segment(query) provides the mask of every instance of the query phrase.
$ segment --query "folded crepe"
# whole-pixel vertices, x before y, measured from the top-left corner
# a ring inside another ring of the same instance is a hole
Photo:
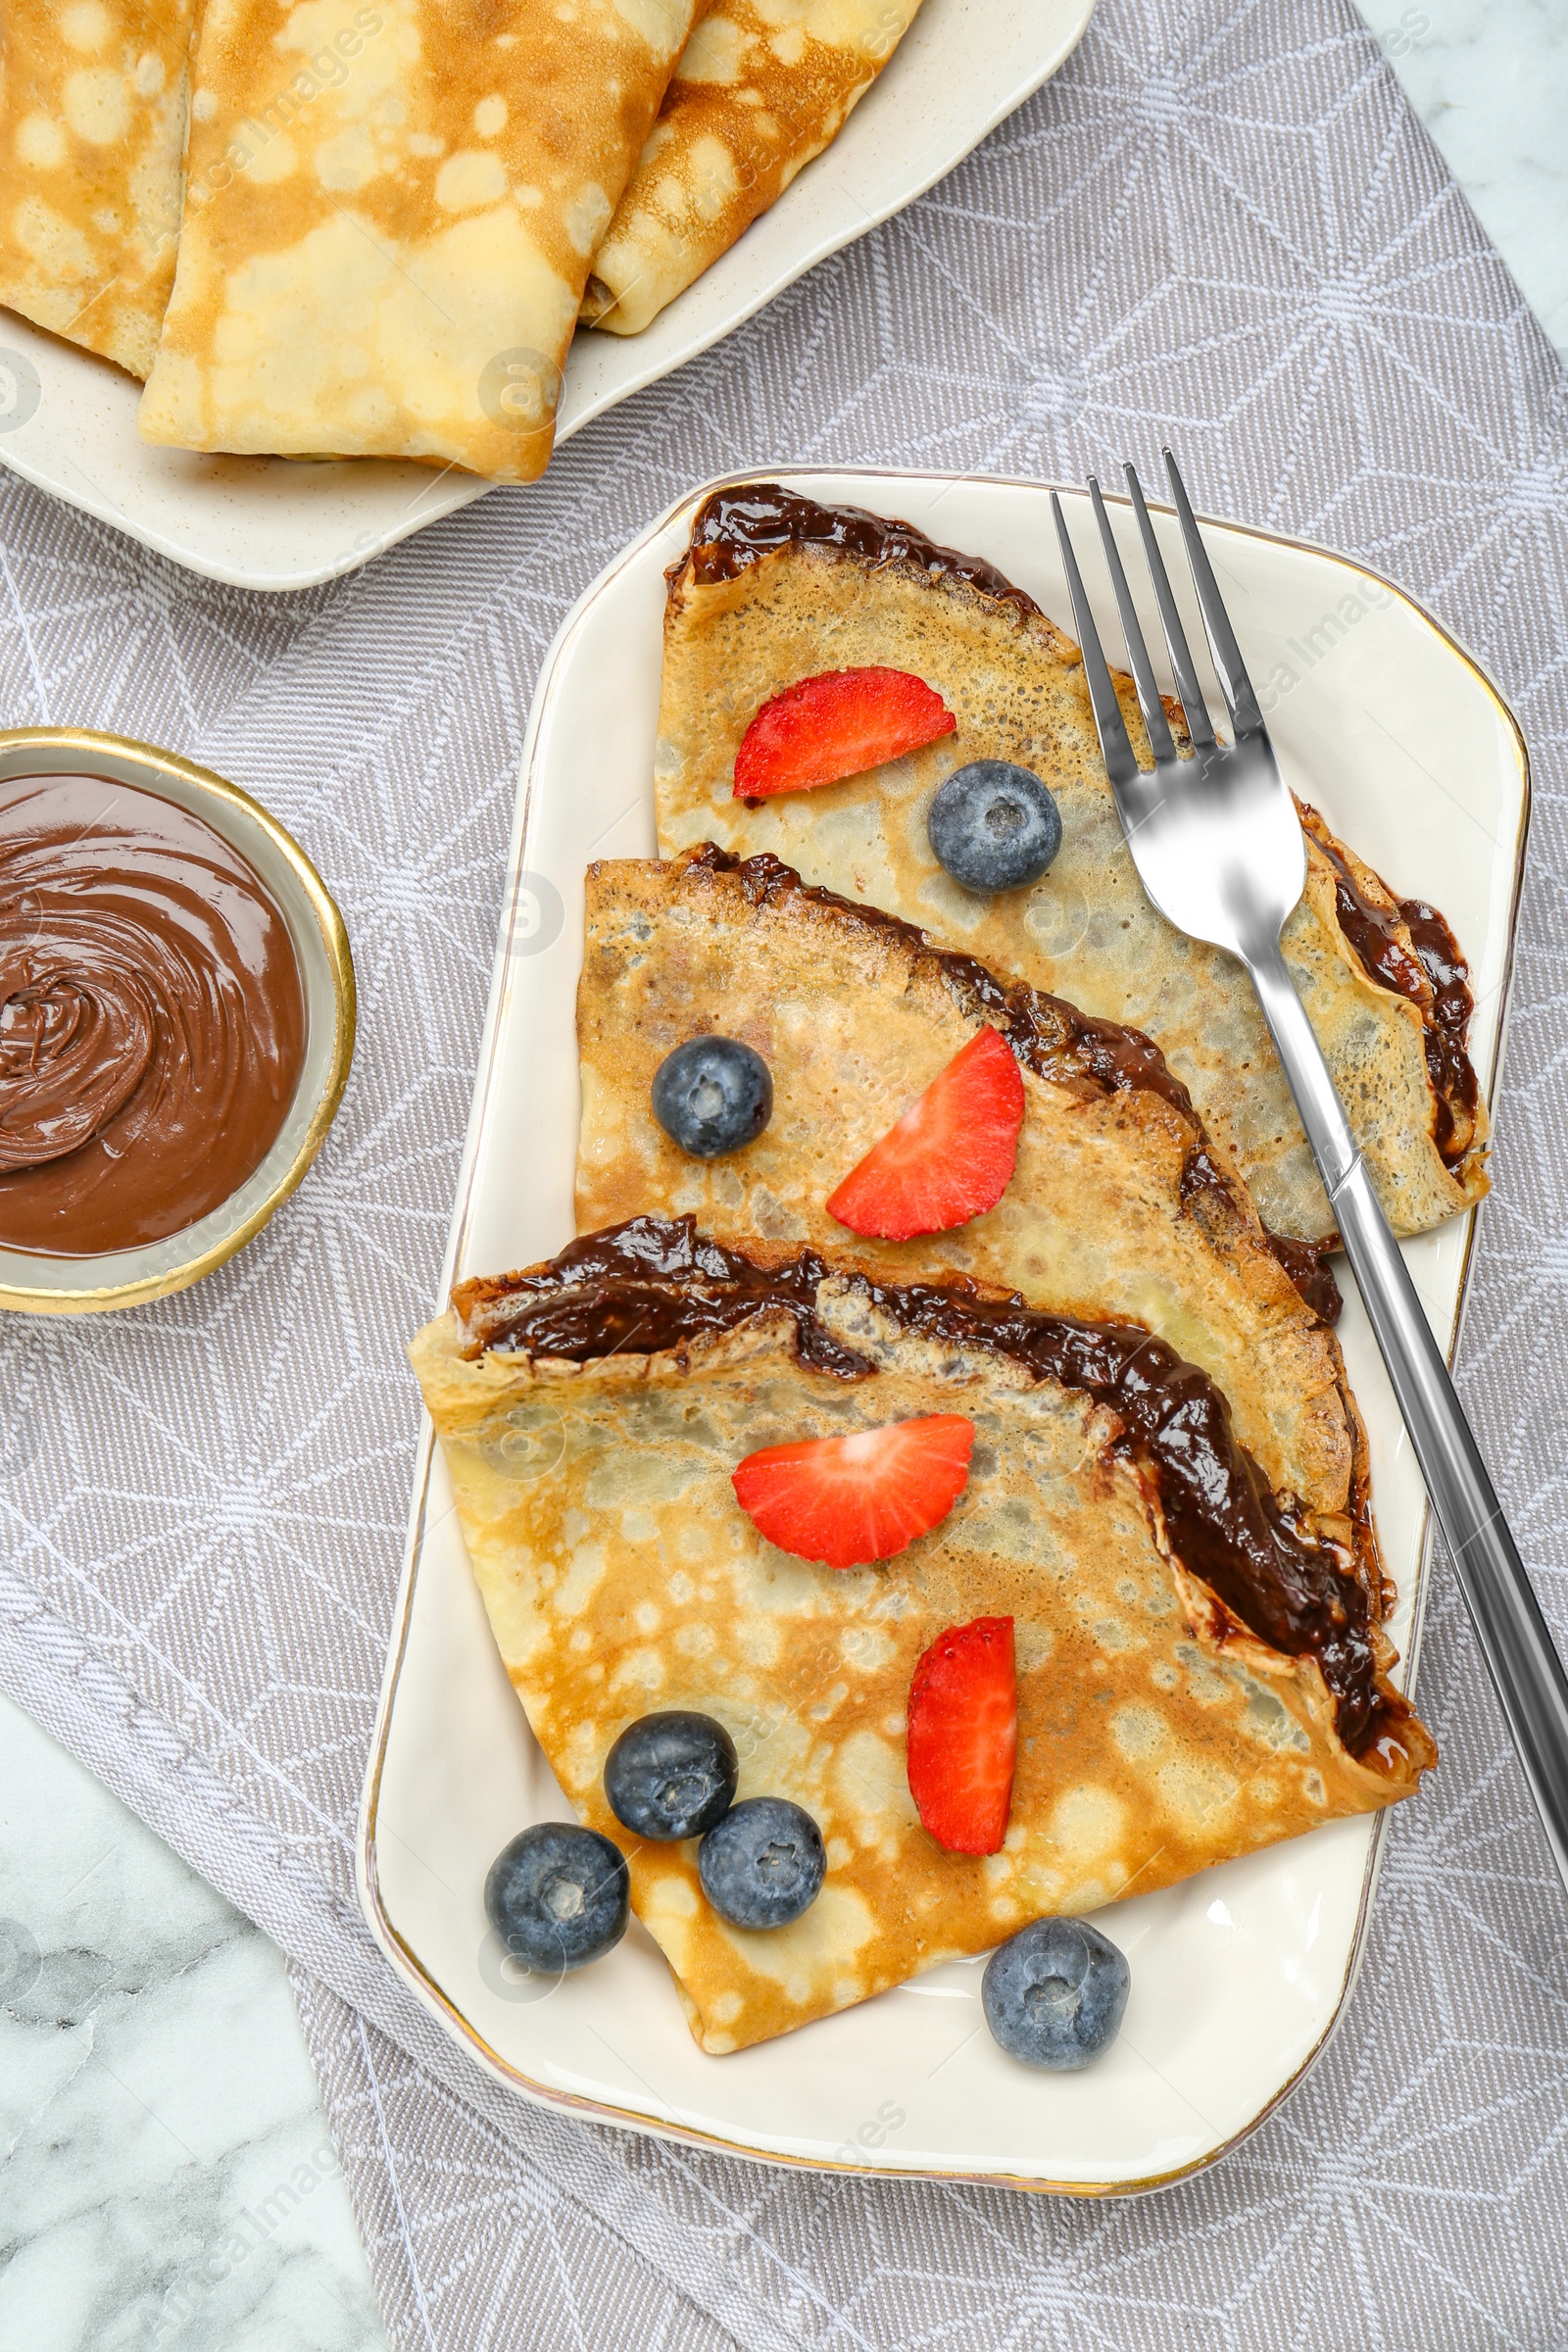
[[[174,288],[139,419],[144,438],[198,450],[415,458],[511,481],[536,478],[549,461],[563,370],[590,263],[643,144],[691,22],[692,0],[511,1],[360,0],[207,0],[195,50],[186,204]]]
[[[1245,970],[1222,954],[1178,932],[1149,904],[1127,853],[1100,751],[1077,649],[991,565],[936,546],[908,525],[813,502],[766,483],[716,493],[698,514],[689,556],[670,572],[657,778],[660,849],[667,855],[704,839],[740,853],[775,852],[809,880],[876,903],[992,965],[1153,1036],[1210,1130],[1236,1158],[1267,1226],[1282,1236],[1320,1242],[1333,1235],[1333,1217]],[[1400,900],[1304,807],[1308,868],[1305,892],[1282,944],[1385,1206],[1397,1233],[1418,1234],[1482,1198],[1489,1124],[1464,1045],[1471,1004],[1465,963],[1441,914],[1418,901]],[[956,730],[912,756],[832,785],[749,806],[734,797],[734,755],[760,706],[801,678],[830,669],[880,665],[915,672],[940,694],[958,720]],[[1037,885],[990,898],[964,890],[937,862],[926,833],[927,808],[945,775],[986,757],[1016,761],[1045,778],[1061,809],[1063,847]],[[1133,741],[1147,747],[1130,681],[1121,682]]]
[[[677,66],[658,119],[598,254],[581,310],[585,322],[624,335],[639,332],[777,200],[805,165],[823,151],[893,53],[920,0],[714,0],[700,17]]]
[[[411,1350],[453,1478],[462,1524],[498,1644],[534,1733],[580,1816],[626,1851],[635,1909],[669,1960],[701,2046],[728,2052],[850,2005],[947,1958],[988,1949],[1039,1915],[1085,1911],[1408,1793],[1436,1755],[1431,1738],[1385,1680],[1367,1595],[1345,1549],[1305,1530],[1238,1448],[1222,1400],[1205,1380],[1143,1334],[1070,1323],[955,1284],[906,1288],[760,1243],[719,1250],[685,1221],[641,1218],[521,1275],[463,1285]],[[692,1841],[658,1846],[632,1838],[607,1807],[602,1768],[615,1738],[650,1710],[695,1708],[727,1726],[742,1757],[739,1794],[790,1797],[819,1823],[828,1858],[822,1893],[794,1924],[765,1934],[731,1929],[705,1902]],[[737,1505],[730,1473],[760,1446],[875,1428],[933,1411],[964,1414],[976,1430],[969,1484],[946,1521],[884,1564],[838,1572],[773,1549]],[[921,1826],[906,1780],[905,1710],[915,1662],[942,1631],[985,1614],[1014,1618],[1019,1753],[1004,1848],[982,1859],[946,1851]]]
[[[7,0],[0,22],[0,304],[143,378],[149,371],[174,272],[187,98],[187,63],[194,0]]]
[[[1032,1305],[1090,1320],[1141,1324],[1208,1375],[1231,1400],[1241,1442],[1315,1528],[1355,1551],[1369,1592],[1381,1581],[1367,1504],[1366,1444],[1332,1330],[1306,1303],[1273,1252],[1249,1198],[1150,1041],[1017,983],[1004,986],[971,958],[935,949],[896,918],[810,888],[766,855],[744,862],[710,848],[669,863],[608,860],[587,870],[585,955],[577,999],[582,1105],[575,1207],[579,1232],[616,1224],[645,1210],[691,1215],[717,1238],[841,1250],[894,1281],[962,1274],[1022,1294]],[[997,1207],[954,1230],[902,1243],[852,1238],[824,1207],[840,1183],[984,1023],[1001,1030],[1020,1063],[1026,1104],[1014,1172]],[[660,1062],[687,1038],[714,1031],[761,1054],[774,1086],[771,1119],[755,1142],[718,1159],[694,1159],[670,1141],[652,1113],[651,1086]]]

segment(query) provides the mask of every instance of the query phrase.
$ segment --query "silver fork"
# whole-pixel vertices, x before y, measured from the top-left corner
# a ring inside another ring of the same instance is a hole
[[[1089,486],[1154,763],[1141,770],[1130,744],[1057,496],[1052,499],[1098,731],[1131,856],[1151,901],[1178,929],[1239,956],[1249,971],[1302,1121],[1423,1477],[1560,1875],[1568,1888],[1568,1681],[1419,1298],[1381,1206],[1281,951],[1281,928],[1302,895],[1307,867],[1304,840],[1174,459],[1164,452],[1166,470],[1233,738],[1217,742],[1136,472],[1124,469],[1194,752],[1178,756],[1098,482]]]

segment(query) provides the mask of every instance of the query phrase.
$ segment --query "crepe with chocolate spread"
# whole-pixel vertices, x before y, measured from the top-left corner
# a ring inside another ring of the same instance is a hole
[[[174,288],[139,419],[144,438],[197,450],[416,458],[509,481],[542,473],[551,452],[562,372],[591,261],[644,142],[691,23],[693,0],[512,1],[357,0],[207,0],[195,49],[186,204]]]
[[[670,571],[656,787],[660,845],[666,856],[705,839],[741,854],[773,852],[812,881],[888,908],[993,966],[1152,1035],[1247,1179],[1265,1223],[1279,1235],[1319,1242],[1332,1234],[1332,1214],[1245,971],[1226,956],[1174,930],[1146,899],[1125,846],[1101,756],[1078,652],[1029,599],[988,564],[936,546],[910,527],[761,484],[715,493],[696,516],[690,554]],[[1464,1045],[1471,1004],[1465,963],[1439,912],[1395,894],[1305,808],[1306,894],[1285,928],[1284,948],[1385,1206],[1399,1234],[1420,1233],[1483,1197],[1488,1121]],[[825,787],[748,805],[734,797],[734,755],[760,707],[800,679],[830,669],[881,665],[914,672],[943,696],[957,730],[907,758]],[[1057,800],[1065,834],[1057,858],[1035,886],[987,898],[963,889],[938,864],[926,833],[927,808],[944,776],[984,757],[1017,761],[1042,776]],[[1123,682],[1127,722],[1136,744],[1146,745],[1129,680]]]
[[[1305,1527],[1245,1457],[1213,1386],[1140,1331],[1073,1324],[952,1283],[910,1289],[761,1243],[720,1250],[684,1222],[641,1218],[521,1275],[465,1284],[411,1352],[450,1467],[464,1531],[501,1653],[536,1736],[580,1816],[628,1853],[634,1907],[670,1961],[701,2046],[728,2052],[850,2005],[949,1957],[987,1950],[1038,1915],[1086,1911],[1410,1792],[1436,1749],[1381,1670],[1388,1654],[1348,1551]],[[609,1747],[641,1715],[668,1707],[699,1709],[728,1727],[741,1756],[740,1796],[784,1795],[810,1812],[827,1843],[823,1891],[797,1922],[765,1934],[727,1927],[702,1895],[694,1842],[639,1843],[609,1811],[601,1778]],[[933,1411],[966,1415],[977,1433],[967,1487],[945,1522],[885,1563],[839,1572],[775,1550],[738,1506],[729,1474],[759,1446],[875,1428]],[[920,1825],[906,1778],[905,1711],[915,1662],[942,1631],[981,1615],[1014,1618],[1018,1694],[1018,1760],[1003,1850],[981,1859],[945,1850]]]
[[[0,28],[0,304],[141,377],[148,373],[174,272],[193,0],[7,0]]]
[[[715,0],[700,15],[661,107],[660,115],[596,258],[582,309],[584,322],[625,335],[639,332],[772,205],[806,165],[825,149],[887,62],[914,15],[920,0]]]
[[[1150,1041],[1015,982],[1004,986],[973,959],[934,948],[898,919],[807,887],[776,860],[703,850],[671,862],[609,861],[589,867],[578,1026],[582,1088],[576,1206],[580,1232],[608,1226],[646,1210],[690,1214],[717,1237],[845,1250],[892,1281],[962,1273],[1023,1294],[1033,1305],[1085,1318],[1142,1324],[1206,1372],[1231,1399],[1241,1437],[1272,1482],[1336,1540],[1362,1544],[1370,1582],[1376,1554],[1365,1515],[1365,1442],[1332,1331],[1305,1303],[1270,1249],[1251,1202]],[[838,1185],[984,1023],[1002,1031],[1021,1065],[1026,1107],[1013,1175],[997,1206],[956,1229],[896,1244],[852,1237],[825,1209]],[[694,1159],[668,1139],[652,1114],[652,1081],[661,1061],[678,1045],[703,1032],[720,1032],[760,1054],[773,1080],[772,1118],[755,1142],[718,1159]]]

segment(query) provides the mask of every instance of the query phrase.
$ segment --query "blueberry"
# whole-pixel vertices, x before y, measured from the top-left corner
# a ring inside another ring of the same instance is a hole
[[[1062,824],[1054,795],[1042,780],[1021,765],[985,759],[959,767],[938,788],[928,815],[928,835],[934,855],[955,879],[974,891],[991,893],[1034,883],[1050,866],[1061,846]]]
[[[575,1825],[542,1822],[519,1834],[503,1848],[487,1875],[484,1891],[486,1915],[509,1954],[531,1970],[556,1977],[601,1957],[620,1940],[629,1920],[629,1879],[625,1860],[615,1845],[600,1834]]]
[[[610,1750],[604,1773],[605,1793],[613,1813],[626,1828],[643,1838],[665,1842],[700,1836],[713,1828],[732,1804],[738,1778],[738,1757],[730,1735],[713,1719],[698,1712],[674,1710],[650,1714],[623,1731]]]
[[[1074,2071],[1090,2064],[1110,2044],[1119,2031],[1130,1988],[1130,1970],[1122,1951],[1093,1926],[1071,1918],[1049,1918],[1034,1922],[997,1949],[988,1961],[982,1981],[983,2007],[992,2034],[1002,2048],[1030,2066]]]
[[[786,1925],[802,1915],[818,1895],[825,1873],[825,1850],[819,1827],[805,1810],[786,1799],[759,1796],[734,1805],[704,1838],[699,1850],[699,1872],[705,1895],[720,1916],[738,1928],[768,1929]]]
[[[651,1104],[659,1124],[683,1151],[708,1159],[729,1152],[754,1140],[765,1128],[772,1111],[773,1090],[767,1063],[747,1046],[713,1033],[689,1040],[666,1056],[654,1074]]]

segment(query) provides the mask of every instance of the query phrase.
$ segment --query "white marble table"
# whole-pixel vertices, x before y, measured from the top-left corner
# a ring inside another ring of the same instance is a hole
[[[368,2352],[382,2342],[365,2263],[276,1950],[33,1725],[0,1697],[0,2344],[31,2352]],[[1558,0],[1361,0],[1364,14],[1446,159],[1559,351],[1568,358],[1568,7]]]
[[[1560,355],[1568,361],[1568,10],[1561,0],[1357,0],[1357,5],[1394,66],[1412,103]]]
[[[373,2352],[383,2341],[364,2255],[277,1950],[12,1702],[0,1698],[0,2344],[14,2352]]]

